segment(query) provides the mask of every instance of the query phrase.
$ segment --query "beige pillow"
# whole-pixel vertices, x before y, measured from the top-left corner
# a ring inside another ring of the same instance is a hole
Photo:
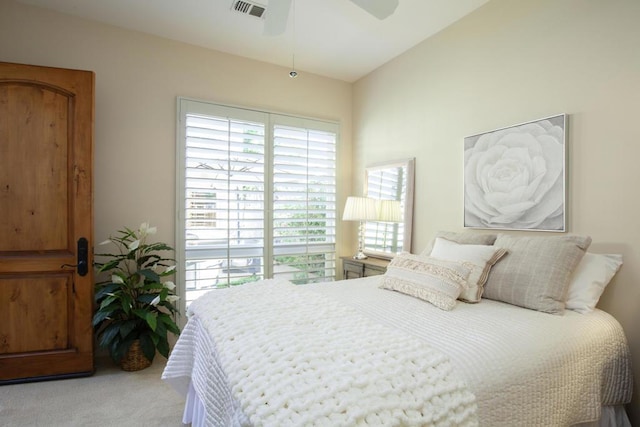
[[[483,292],[483,288],[492,267],[507,251],[506,249],[493,246],[468,244],[460,244],[443,238],[437,237],[432,251],[431,252],[431,257],[441,259],[460,262],[471,270],[467,281],[467,285],[458,298],[468,302],[479,302]]]
[[[548,313],[559,314],[564,311],[567,293],[572,273],[584,255],[591,242],[591,238],[586,236],[528,237],[499,234],[493,246],[507,249],[508,253],[492,268],[485,286],[483,297],[500,301]]]
[[[497,237],[497,234],[491,234],[471,232],[462,232],[438,231],[434,238],[422,252],[421,255],[428,256],[430,255],[435,243],[435,239],[439,237],[461,244],[489,245],[493,244]]]
[[[470,270],[460,263],[405,253],[401,253],[394,258],[387,267],[387,271],[382,277],[382,288],[399,292],[427,301],[444,310],[450,310],[456,305],[456,300],[466,285]]]

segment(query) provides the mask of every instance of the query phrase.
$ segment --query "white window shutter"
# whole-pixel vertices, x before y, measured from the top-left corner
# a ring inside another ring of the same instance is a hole
[[[253,111],[196,101],[180,100],[180,111],[179,170],[179,194],[178,207],[182,221],[177,234],[181,239],[177,247],[183,249],[178,257],[184,267],[184,278],[187,304],[209,289],[232,286],[269,277],[283,277],[299,284],[335,279],[336,179],[336,154],[337,124]]]

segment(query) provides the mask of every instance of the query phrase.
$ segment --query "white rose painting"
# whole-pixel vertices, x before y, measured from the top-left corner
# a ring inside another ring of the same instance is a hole
[[[563,114],[465,138],[464,167],[464,227],[479,228],[547,231],[565,231],[565,162],[566,144],[565,137],[566,115]]]

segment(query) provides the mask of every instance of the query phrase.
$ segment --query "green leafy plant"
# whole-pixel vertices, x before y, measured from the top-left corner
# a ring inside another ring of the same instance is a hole
[[[117,248],[117,253],[95,253],[97,273],[109,278],[96,284],[94,298],[98,307],[92,319],[100,347],[108,349],[111,357],[116,363],[120,363],[134,341],[139,339],[142,351],[146,358],[152,361],[157,351],[166,358],[169,353],[168,333],[179,335],[180,331],[176,323],[179,312],[175,305],[179,298],[175,293],[175,284],[166,278],[174,274],[176,260],[162,255],[168,252],[172,253],[174,249],[164,243],[147,243],[148,236],[157,232],[156,227],[149,227],[148,223],[143,223],[137,231],[125,228],[99,245],[114,244]]]

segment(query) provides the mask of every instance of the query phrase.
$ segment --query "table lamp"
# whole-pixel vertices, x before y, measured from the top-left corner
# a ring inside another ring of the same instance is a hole
[[[359,221],[359,232],[358,253],[352,257],[355,259],[365,259],[368,257],[363,253],[364,243],[365,221],[378,221],[378,211],[376,201],[377,200],[365,197],[351,196],[347,198],[342,220],[347,221]]]

